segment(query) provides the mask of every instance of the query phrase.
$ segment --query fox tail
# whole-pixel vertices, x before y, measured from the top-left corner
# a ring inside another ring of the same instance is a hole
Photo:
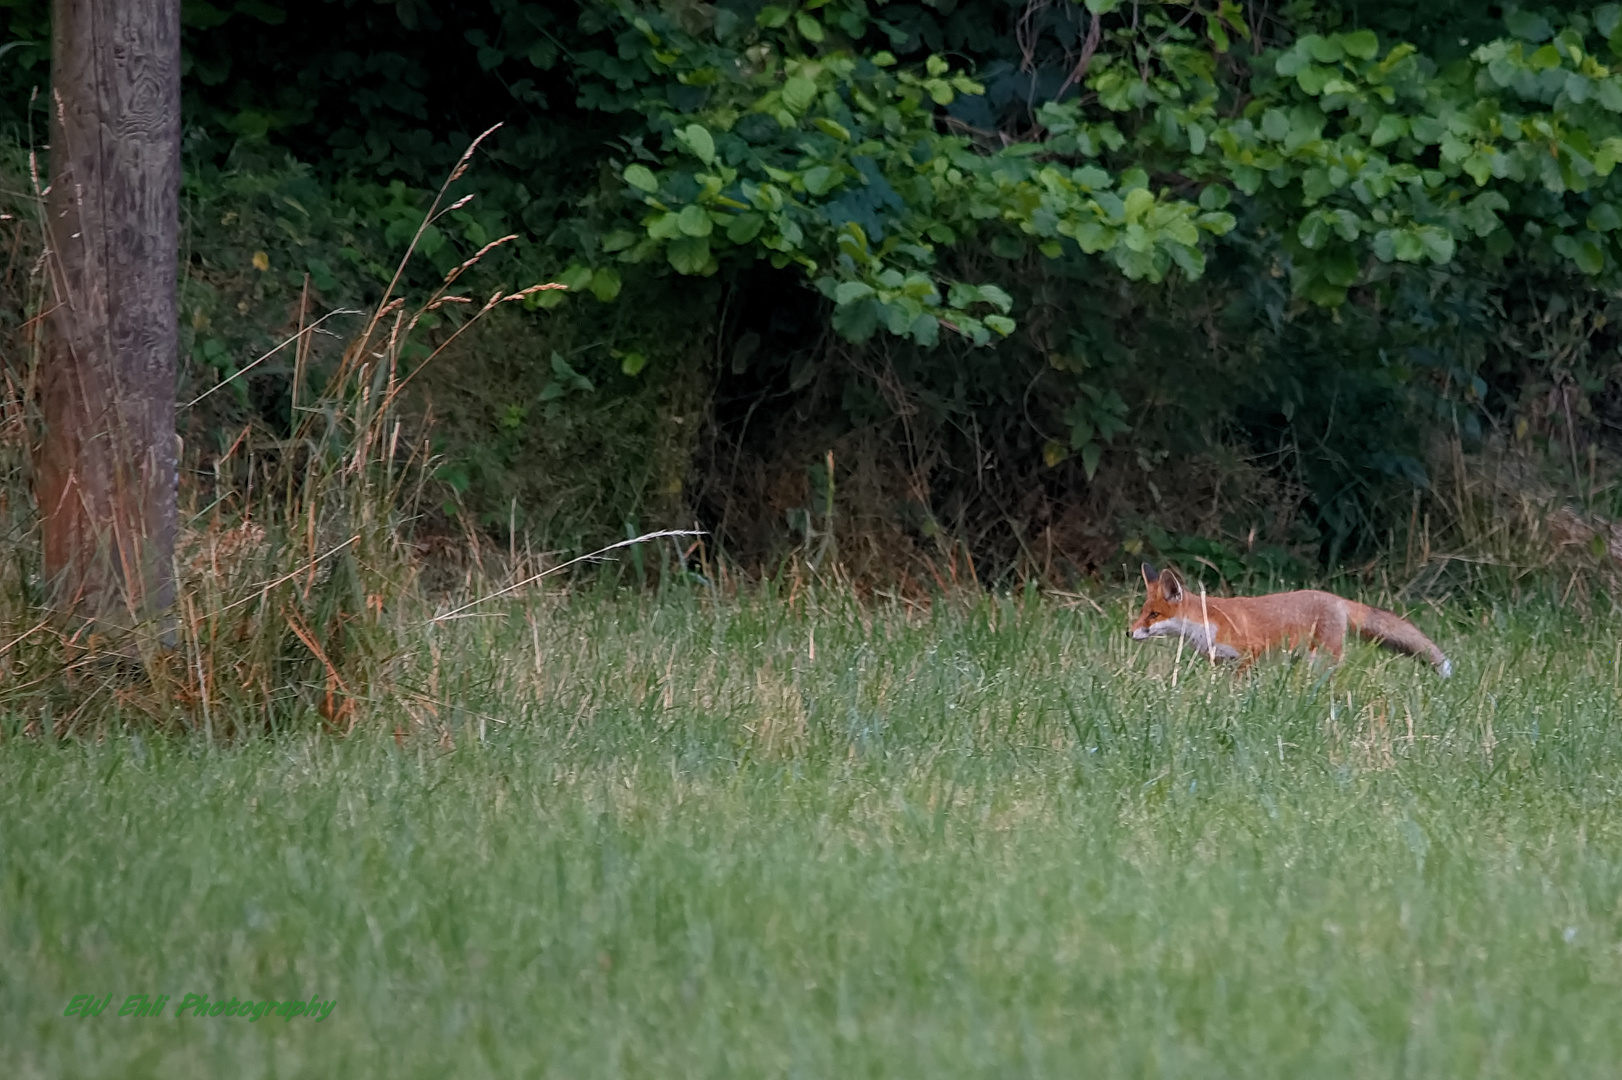
[[[1391,612],[1370,607],[1360,612],[1361,617],[1353,626],[1361,638],[1393,651],[1421,658],[1431,663],[1443,679],[1452,675],[1452,663],[1434,643],[1410,622]]]

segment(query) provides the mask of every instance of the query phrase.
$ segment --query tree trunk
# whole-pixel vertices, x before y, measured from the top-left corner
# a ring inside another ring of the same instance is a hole
[[[36,492],[42,519],[44,565],[54,609],[75,622],[89,621],[98,632],[114,633],[166,613],[174,601],[173,553],[176,525],[177,439],[175,423],[180,105],[180,0],[53,0],[52,101],[47,226],[53,294],[40,387],[44,432],[36,463]]]

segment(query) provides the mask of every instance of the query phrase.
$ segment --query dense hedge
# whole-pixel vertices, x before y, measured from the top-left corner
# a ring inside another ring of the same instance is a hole
[[[1575,387],[1578,413],[1607,407],[1608,297],[1622,258],[1622,73],[1622,9],[1614,4],[1509,5],[1295,0],[1291,3],[948,0],[913,4],[839,0],[538,3],[186,2],[188,203],[193,227],[188,291],[194,367],[214,377],[247,360],[306,280],[332,305],[374,294],[441,178],[475,133],[502,123],[465,187],[477,197],[428,230],[418,271],[426,282],[498,237],[515,234],[480,270],[506,279],[560,276],[583,295],[533,324],[546,346],[457,429],[446,474],[497,521],[544,494],[501,477],[526,465],[514,433],[581,415],[613,416],[613,401],[669,412],[643,385],[656,378],[683,402],[706,401],[711,441],[689,439],[679,455],[684,514],[732,519],[740,456],[769,465],[880,429],[914,493],[889,499],[898,528],[921,541],[948,531],[1016,559],[1074,503],[1089,508],[1069,535],[1075,565],[1095,566],[1120,539],[1199,530],[1251,536],[1265,504],[1296,508],[1267,538],[1327,557],[1390,540],[1427,484],[1426,440],[1441,425],[1469,444],[1487,427],[1551,421],[1529,404],[1550,387]],[[0,114],[19,145],[43,132],[47,3],[0,0],[0,32],[17,45],[0,57]],[[1229,515],[1177,513],[1165,488],[1225,454],[1263,485]],[[274,367],[247,381],[227,420],[285,410]],[[594,504],[577,534],[649,512],[649,490],[631,485],[613,506]],[[1550,319],[1552,303],[1568,325],[1562,342],[1531,349],[1507,328]],[[815,499],[809,493],[778,522],[809,537]]]

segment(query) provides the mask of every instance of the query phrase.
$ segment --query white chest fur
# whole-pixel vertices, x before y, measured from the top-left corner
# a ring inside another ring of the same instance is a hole
[[[1216,624],[1179,617],[1173,617],[1156,622],[1145,628],[1134,631],[1133,636],[1141,640],[1158,636],[1181,636],[1192,647],[1217,659],[1238,659],[1239,653],[1233,647],[1215,642]]]

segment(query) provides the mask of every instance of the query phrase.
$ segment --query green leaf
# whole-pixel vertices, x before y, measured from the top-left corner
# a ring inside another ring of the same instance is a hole
[[[819,196],[825,194],[839,183],[840,177],[833,169],[825,165],[819,165],[806,170],[802,177],[802,181],[808,193]]]
[[[1373,238],[1372,247],[1377,258],[1384,262],[1390,262],[1395,260],[1395,242],[1398,231],[1388,228],[1377,232]]]
[[[1155,199],[1152,193],[1142,188],[1137,188],[1127,194],[1124,201],[1124,211],[1126,220],[1130,223],[1139,221],[1155,204]]]
[[[1091,191],[1107,190],[1112,184],[1112,179],[1109,173],[1103,169],[1096,166],[1089,165],[1078,168],[1072,172],[1071,177],[1072,182],[1084,190]]]
[[[919,301],[926,305],[936,305],[939,301],[939,293],[932,279],[922,273],[915,272],[905,276],[901,286],[903,294]]]
[[[556,382],[564,388],[589,392],[594,390],[594,385],[590,380],[573,369],[560,353],[553,351],[550,358],[550,363]]]
[[[1096,222],[1088,222],[1076,227],[1073,238],[1084,253],[1092,254],[1107,250],[1115,244],[1117,239],[1116,231]]]
[[[1534,70],[1546,70],[1561,67],[1562,59],[1558,50],[1553,44],[1542,46],[1534,52],[1528,60],[1528,65]]]
[[[756,15],[756,22],[758,26],[769,29],[774,29],[785,25],[789,18],[791,13],[788,9],[774,5],[769,5],[762,8]]]
[[[650,195],[658,190],[658,183],[652,171],[642,164],[637,163],[629,166],[624,171],[623,178],[631,186]]]
[[[1622,138],[1612,137],[1605,138],[1593,155],[1594,170],[1601,176],[1608,176],[1615,167],[1618,161],[1622,161]]]
[[[623,374],[633,377],[637,375],[646,367],[647,357],[642,352],[632,351],[624,354],[622,358],[620,367]]]
[[[913,321],[916,317],[918,305],[914,303],[898,302],[881,302],[882,321],[891,334],[898,336],[904,336],[908,334]]]
[[[867,298],[847,305],[835,306],[831,322],[834,328],[840,335],[851,341],[858,343],[865,342],[873,336],[879,325],[879,306],[873,298]]]
[[[1409,228],[1393,231],[1392,240],[1392,255],[1396,260],[1406,262],[1417,262],[1425,257],[1426,247],[1417,230]]]
[[[649,223],[647,227],[649,236],[655,239],[666,240],[674,240],[682,235],[679,223],[679,215],[673,212],[665,212]]]
[[[417,242],[417,251],[424,256],[431,258],[443,245],[445,237],[442,231],[437,225],[428,225],[423,230]],[[330,285],[318,286],[324,288],[330,288]]]
[[[819,43],[823,41],[825,36],[823,28],[817,20],[807,12],[801,11],[796,18],[796,26],[800,34],[807,40],[813,43]]]
[[[1012,308],[1012,298],[1006,291],[994,284],[983,284],[978,287],[978,299],[992,304],[1001,312],[1006,313]],[[988,316],[987,325],[991,325]]]
[[[621,277],[617,270],[611,267],[600,267],[593,273],[589,286],[596,299],[602,302],[609,302],[615,299],[621,291],[622,283]]]
[[[1409,123],[1409,131],[1413,138],[1426,145],[1434,145],[1440,142],[1446,133],[1446,127],[1445,122],[1437,118],[1429,116],[1414,116]]]
[[[1318,202],[1333,192],[1333,187],[1329,178],[1328,169],[1316,167],[1305,170],[1302,175],[1302,186],[1303,198],[1308,205]]]
[[[747,244],[758,236],[765,222],[764,215],[751,211],[739,215],[730,222],[726,231],[727,239],[735,244]]]
[[[1321,63],[1333,63],[1341,60],[1346,55],[1342,41],[1338,36],[1324,37],[1316,35],[1308,35],[1302,40],[1313,59]]]
[[[1300,294],[1314,304],[1324,307],[1337,307],[1345,301],[1348,291],[1321,278],[1315,277],[1306,282],[1300,290]]]
[[[677,131],[677,138],[701,161],[707,166],[713,163],[715,150],[712,136],[704,126],[695,123]]]
[[[1508,200],[1496,191],[1487,191],[1471,200],[1464,208],[1461,219],[1480,238],[1485,238],[1501,231],[1501,222],[1496,213],[1509,210]]]
[[[1524,41],[1535,43],[1542,42],[1553,36],[1553,28],[1546,18],[1533,12],[1515,10],[1506,15],[1504,21],[1511,34]]]
[[[1339,247],[1324,255],[1319,265],[1320,272],[1325,280],[1332,285],[1343,289],[1356,283],[1361,275],[1361,270],[1354,250],[1349,247]]]
[[[856,281],[843,281],[835,288],[833,297],[837,305],[847,305],[874,295],[874,289],[864,282]]]
[[[1478,150],[1470,154],[1462,163],[1461,167],[1472,179],[1479,186],[1485,186],[1492,176],[1493,170],[1493,154]]]
[[[1341,41],[1347,54],[1357,59],[1370,60],[1374,58],[1378,51],[1378,38],[1372,30],[1363,29],[1341,36]]]
[[[1596,236],[1586,233],[1578,236],[1560,235],[1554,238],[1553,245],[1556,250],[1573,261],[1584,274],[1596,275],[1602,272],[1605,266],[1605,256]]]
[[[1452,259],[1455,251],[1456,243],[1452,235],[1444,229],[1434,226],[1423,226],[1416,232],[1426,254],[1434,264],[1445,264]]]
[[[1199,242],[1198,227],[1186,214],[1179,214],[1165,223],[1160,238],[1160,242],[1191,248],[1197,246]]]
[[[938,343],[939,331],[939,322],[934,316],[927,314],[920,314],[913,322],[909,330],[909,334],[916,343],[925,347],[933,347]]]
[[[989,315],[983,318],[984,324],[1005,337],[1012,333],[1016,326],[1014,320],[1002,315]]]
[[[1231,170],[1231,178],[1238,189],[1247,195],[1255,195],[1260,188],[1265,177],[1261,170],[1251,166],[1240,165]]]
[[[1596,275],[1602,272],[1605,266],[1605,259],[1603,251],[1600,246],[1590,241],[1585,240],[1580,243],[1578,255],[1575,260],[1579,268],[1585,273],[1592,275]]]
[[[604,236],[600,242],[601,249],[606,253],[611,253],[623,250],[630,247],[637,242],[638,236],[627,229],[617,229]]]
[[[1324,67],[1309,65],[1301,69],[1296,76],[1297,83],[1303,92],[1312,96],[1317,96],[1323,92],[1325,88],[1334,76],[1334,70]]]
[[[705,208],[697,204],[689,204],[682,209],[677,216],[677,226],[682,234],[689,237],[706,237],[711,234],[713,225],[712,220]]]
[[[1326,215],[1321,212],[1313,212],[1304,217],[1297,230],[1297,237],[1301,244],[1309,250],[1316,250],[1324,246],[1332,234],[1332,229]]]
[[[1088,442],[1081,450],[1081,457],[1083,469],[1087,479],[1091,481],[1094,477],[1101,457],[1101,445],[1096,442]]]
[[[1370,138],[1371,146],[1380,147],[1392,142],[1409,134],[1409,123],[1404,117],[1394,114],[1385,114],[1380,117]]]
[[[827,134],[844,142],[851,142],[851,134],[843,125],[827,117],[815,117],[813,123],[817,128]]]
[[[786,107],[795,113],[803,113],[811,106],[817,95],[817,89],[814,82],[802,76],[795,76],[785,82],[781,92],[782,99]]]
[[[1610,232],[1622,227],[1622,217],[1614,205],[1608,202],[1603,202],[1594,206],[1587,217],[1586,224],[1589,229],[1596,232]]]
[[[1294,76],[1303,68],[1310,63],[1310,57],[1298,41],[1295,46],[1281,53],[1275,63],[1275,72],[1280,76],[1286,78]]]
[[[705,237],[686,236],[670,243],[667,248],[667,258],[671,266],[679,273],[686,275],[697,275],[709,272],[713,267],[709,243]]]
[[[1178,267],[1182,269],[1190,280],[1198,280],[1203,274],[1205,267],[1205,258],[1203,252],[1197,247],[1177,245],[1169,249],[1172,260]]]

